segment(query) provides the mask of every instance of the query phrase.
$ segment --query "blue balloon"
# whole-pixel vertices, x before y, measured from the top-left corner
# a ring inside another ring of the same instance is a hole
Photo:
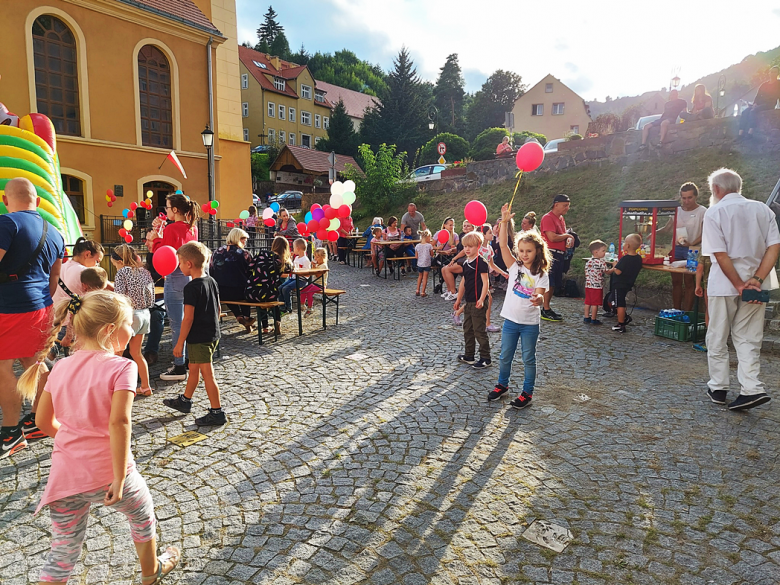
[[[313,219],[312,213],[311,212],[307,212],[304,219],[304,223],[307,223]]]
[[[318,208],[311,212],[311,214],[313,219],[319,221],[325,217],[324,211],[320,208]]]
[[[183,195],[183,191],[181,190],[177,190],[176,189],[175,194],[182,195]]]
[[[129,211],[128,209],[124,209],[122,213],[125,218],[129,217],[128,216]]]
[[[270,204],[270,208],[275,212],[273,213],[278,213],[280,209],[280,205],[276,202],[274,202]]]

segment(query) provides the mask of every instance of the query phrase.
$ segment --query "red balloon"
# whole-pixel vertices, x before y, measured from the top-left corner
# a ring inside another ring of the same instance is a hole
[[[131,202],[130,207],[130,209],[134,211],[137,209],[138,205],[136,202]]]
[[[472,200],[465,206],[464,215],[466,219],[476,227],[480,226],[486,222],[487,218],[487,210],[484,204],[476,200]]]
[[[110,197],[114,197],[114,193],[112,189],[107,189],[106,194]]]
[[[337,231],[329,231],[328,233],[327,231],[328,240],[332,242],[334,242],[338,240],[339,236]]]
[[[215,216],[216,215],[218,210],[215,208],[208,207],[208,213],[213,216]]]
[[[328,239],[328,233],[325,229],[321,229],[316,232],[316,236],[318,240],[324,241]]]
[[[107,202],[107,205],[110,209],[113,205],[113,203],[111,202]]]
[[[226,222],[226,227],[233,228],[235,224],[232,222]]]
[[[327,203],[322,206],[323,211],[325,211],[331,208],[330,204]]]
[[[319,220],[319,228],[327,230],[330,225],[331,220],[325,217],[323,217],[323,218]]]
[[[309,231],[306,223],[302,222],[298,222],[300,223],[297,223],[297,228],[299,232],[299,233],[303,234]]]
[[[111,194],[110,197],[110,198],[112,202],[116,202],[116,198],[117,199],[115,195]]]
[[[135,214],[133,211],[128,211],[127,218],[130,219],[134,218]]]
[[[325,217],[328,219],[333,219],[337,217],[338,213],[337,209],[328,206],[328,208],[324,209]]]
[[[344,204],[338,208],[338,216],[342,218],[348,218],[351,213],[351,207],[348,205]]]
[[[319,204],[316,203],[312,204],[310,211],[314,211],[316,209],[322,209],[322,206]]]
[[[127,244],[132,243],[133,239],[133,237],[131,234],[127,234],[124,239]]]
[[[312,219],[307,223],[308,231],[313,233],[317,231],[319,228],[319,222],[316,220]]]
[[[269,227],[273,227],[276,223],[274,219],[273,218],[270,218],[263,220],[265,226]]]
[[[162,246],[155,251],[152,259],[155,270],[162,276],[166,276],[172,273],[178,266],[178,260],[176,250],[170,246]]]
[[[118,231],[118,235],[123,238],[127,235],[127,231],[123,228],[120,228]]]
[[[444,229],[438,232],[437,237],[439,243],[443,245],[447,243],[448,242],[450,238],[450,234],[448,230]]]
[[[516,155],[516,162],[518,169],[524,172],[530,172],[537,169],[542,163],[544,159],[544,152],[543,148],[538,142],[530,141],[522,145],[519,149]]]

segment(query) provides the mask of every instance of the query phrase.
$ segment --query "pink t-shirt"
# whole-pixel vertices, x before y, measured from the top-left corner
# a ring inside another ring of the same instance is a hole
[[[87,268],[73,259],[63,263],[61,269],[60,278],[70,291],[79,296],[83,295],[83,286],[81,282],[81,273]],[[53,298],[55,304],[58,302],[69,298],[63,289],[58,285]]]
[[[50,473],[44,493],[36,511],[48,503],[76,494],[95,490],[113,483],[113,473],[109,429],[112,396],[115,391],[129,391],[135,394],[138,371],[134,361],[100,351],[79,350],[73,356],[60,360],[55,364],[43,390],[51,394],[55,417],[61,425],[55,437]],[[128,472],[135,468],[132,453],[128,453]]]

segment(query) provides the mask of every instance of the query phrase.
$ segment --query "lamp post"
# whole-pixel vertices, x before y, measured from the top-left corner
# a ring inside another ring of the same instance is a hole
[[[208,183],[208,196],[210,202],[214,200],[213,178],[212,173],[213,151],[213,146],[214,134],[207,123],[205,130],[201,133],[203,144],[207,151]],[[211,222],[213,223],[214,219],[214,215],[210,215]]]
[[[678,89],[680,82],[680,77],[676,75],[671,79],[670,84],[670,92],[672,89],[676,90]]]
[[[726,78],[725,74],[723,74],[719,77],[718,84],[718,90],[716,98],[716,117],[720,116],[719,102],[720,98],[725,96],[725,92]]]
[[[428,126],[429,130],[433,131],[435,129],[438,116],[438,109],[434,105],[430,105],[428,112],[428,117],[429,121]]]

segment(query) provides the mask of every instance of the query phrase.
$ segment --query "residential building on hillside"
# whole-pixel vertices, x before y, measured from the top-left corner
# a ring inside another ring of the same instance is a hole
[[[314,191],[317,180],[327,188],[330,164],[328,158],[330,153],[289,145],[282,148],[279,155],[270,168],[271,179],[275,184],[275,191],[280,192],[291,189],[307,192]],[[335,166],[336,175],[339,179],[348,164],[362,174],[362,171],[356,161],[350,156],[337,154]]]
[[[582,134],[586,132],[591,119],[587,104],[581,97],[555,77],[549,74],[517,99],[512,110],[514,114],[515,131],[530,131],[543,134],[550,140],[565,137],[572,134]]]
[[[48,115],[55,125],[63,184],[86,233],[100,239],[100,215],[118,216],[132,202],[139,202],[148,190],[154,193],[153,203],[158,209],[165,208],[165,196],[180,188],[197,202],[209,201],[208,160],[201,133],[213,119],[214,185],[220,213],[233,218],[251,201],[251,177],[249,144],[243,141],[235,0],[83,0],[75,1],[57,0],[17,0],[4,3],[0,34],[5,43],[0,100],[16,115],[38,112]],[[186,180],[165,157],[174,149],[187,173]],[[110,210],[104,196],[111,188],[119,198]]]
[[[379,98],[318,80],[316,80],[316,87],[323,92],[330,103],[335,107],[339,100],[343,101],[347,113],[352,121],[355,131],[358,131],[362,122],[366,110],[376,107],[381,103]]]
[[[253,147],[271,142],[312,149],[318,140],[327,136],[332,104],[318,87],[315,80],[308,68],[241,46],[239,52],[241,83],[241,106],[244,139],[250,142]]]

